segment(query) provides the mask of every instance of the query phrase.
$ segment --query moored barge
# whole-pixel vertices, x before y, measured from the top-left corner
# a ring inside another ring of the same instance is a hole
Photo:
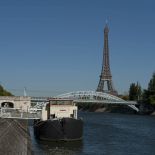
[[[34,132],[36,137],[41,140],[56,141],[67,141],[80,140],[82,139],[83,131],[83,123],[82,119],[77,118],[77,111],[78,109],[73,102],[73,100],[69,99],[63,99],[55,98],[51,98],[44,108],[43,106],[42,113],[42,119],[34,123]]]

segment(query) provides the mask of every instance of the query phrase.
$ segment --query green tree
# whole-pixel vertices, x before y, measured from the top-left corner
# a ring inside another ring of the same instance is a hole
[[[152,77],[148,85],[148,91],[155,93],[155,73],[153,73]]]
[[[149,95],[148,96],[148,100],[150,104],[154,104],[155,106],[155,73],[153,73],[152,77],[148,85],[148,91]]]
[[[143,97],[143,101],[153,105],[155,105],[155,73],[153,73],[152,77],[149,82],[148,85],[148,89],[146,90],[144,90]]]
[[[0,85],[0,96],[13,96],[10,92],[4,89],[3,86]]]
[[[129,100],[135,100],[136,98],[136,88],[135,83],[131,83],[130,85],[129,92]]]
[[[142,93],[140,84],[137,82],[137,84],[133,83],[131,83],[129,90],[129,100],[136,100],[137,101],[141,99],[141,95]]]

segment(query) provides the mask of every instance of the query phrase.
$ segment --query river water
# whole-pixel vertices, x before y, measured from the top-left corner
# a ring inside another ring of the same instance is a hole
[[[30,132],[32,140],[32,146],[35,154],[38,155],[155,155],[155,116],[128,115],[126,114],[104,113],[79,112],[80,117],[82,117],[84,121],[84,132],[82,141],[74,142],[53,142],[37,141],[33,135],[33,130],[30,126]]]

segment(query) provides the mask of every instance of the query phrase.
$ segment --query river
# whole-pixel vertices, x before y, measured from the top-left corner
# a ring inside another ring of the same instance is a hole
[[[84,124],[84,132],[82,141],[74,142],[52,142],[38,141],[34,138],[33,131],[32,127],[30,127],[30,132],[32,140],[32,145],[35,155],[155,155],[155,116],[130,115],[125,114],[107,113],[79,112],[79,116],[83,118]]]

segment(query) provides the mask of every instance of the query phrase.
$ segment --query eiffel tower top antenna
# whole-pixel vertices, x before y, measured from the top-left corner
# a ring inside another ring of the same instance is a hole
[[[106,24],[107,26],[108,24],[108,20],[107,18],[105,22]]]

